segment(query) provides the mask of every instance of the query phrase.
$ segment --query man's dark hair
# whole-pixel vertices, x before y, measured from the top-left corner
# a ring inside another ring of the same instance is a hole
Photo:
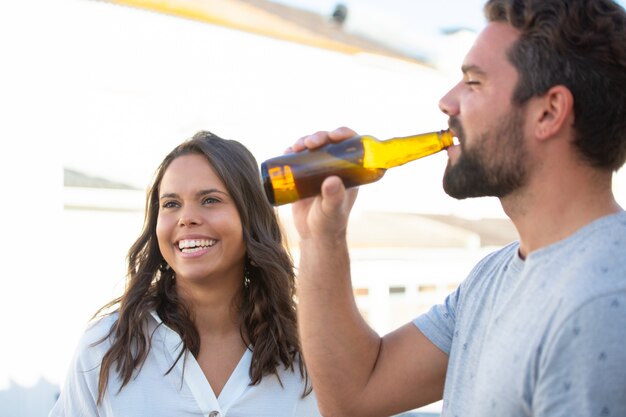
[[[489,0],[483,9],[489,22],[506,22],[520,31],[520,38],[508,52],[508,59],[519,72],[519,80],[513,95],[513,103],[522,104],[532,97],[542,95],[555,85],[563,85],[570,90],[574,98],[574,144],[585,160],[595,167],[615,171],[623,165],[626,159],[626,10],[612,0]]]

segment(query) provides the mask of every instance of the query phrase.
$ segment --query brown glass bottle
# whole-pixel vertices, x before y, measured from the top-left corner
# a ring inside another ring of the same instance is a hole
[[[454,137],[448,130],[405,137],[400,137],[382,141],[370,136],[357,136],[341,142],[329,144],[317,149],[287,154],[270,159],[262,163],[261,170],[265,191],[270,203],[276,206],[289,203],[319,194],[324,178],[335,175],[340,177],[347,188],[374,182],[382,178],[387,169],[436,153],[452,145]]]

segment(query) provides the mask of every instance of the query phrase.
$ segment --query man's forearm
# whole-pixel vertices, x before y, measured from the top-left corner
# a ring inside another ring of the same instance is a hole
[[[313,239],[301,241],[301,258],[298,281],[299,293],[299,324],[304,356],[312,379],[321,410],[326,415],[339,416],[352,414],[353,407],[358,406],[360,396],[370,377],[380,349],[381,339],[366,323],[359,312],[353,295],[350,274],[350,262],[347,244],[345,239],[323,242]]]

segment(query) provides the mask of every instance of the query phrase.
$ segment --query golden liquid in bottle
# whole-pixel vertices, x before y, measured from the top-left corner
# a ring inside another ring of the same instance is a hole
[[[332,175],[339,176],[347,188],[374,182],[382,178],[387,169],[438,152],[452,144],[452,134],[447,131],[443,131],[381,141],[369,136],[358,136],[342,142],[329,144],[314,150],[282,155],[263,162],[261,169],[265,191],[271,204],[278,205],[289,203],[319,194],[323,180]]]

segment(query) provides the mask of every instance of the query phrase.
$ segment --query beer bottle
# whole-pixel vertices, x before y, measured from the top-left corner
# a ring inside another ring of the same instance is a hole
[[[453,144],[453,136],[449,130],[395,138],[382,141],[370,136],[357,136],[341,142],[327,144],[317,149],[287,154],[272,158],[262,163],[261,170],[264,189],[271,204],[275,206],[289,203],[319,194],[321,189],[321,185],[325,178],[335,175],[341,178],[346,188],[372,183],[382,178],[387,169],[395,167],[442,150]]]

